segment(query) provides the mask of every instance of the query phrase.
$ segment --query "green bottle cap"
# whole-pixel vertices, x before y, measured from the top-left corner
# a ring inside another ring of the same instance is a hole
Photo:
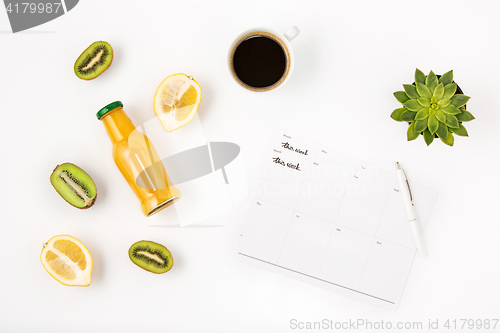
[[[123,103],[120,101],[116,101],[107,105],[98,111],[96,115],[99,121],[106,113],[118,107],[123,107]]]

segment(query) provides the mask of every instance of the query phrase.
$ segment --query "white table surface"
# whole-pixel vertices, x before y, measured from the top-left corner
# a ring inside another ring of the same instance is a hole
[[[461,331],[442,327],[446,320],[472,319],[500,318],[499,255],[500,117],[499,78],[500,40],[499,1],[490,1],[176,1],[81,1],[72,11],[57,19],[24,32],[12,34],[5,11],[0,9],[0,94],[2,157],[0,256],[0,332],[185,332],[296,332],[291,322],[367,320],[376,323],[421,322],[427,332],[429,320],[438,321],[442,331]],[[278,124],[385,169],[393,171],[394,161],[402,161],[411,179],[439,191],[439,195],[425,232],[429,258],[415,258],[399,310],[389,311],[235,261],[237,238],[249,200],[197,227],[150,227],[165,222],[163,212],[148,219],[142,216],[137,201],[112,162],[110,143],[94,112],[111,101],[123,100],[126,111],[136,124],[154,118],[151,104],[155,89],[164,77],[179,72],[193,75],[204,89],[199,115],[207,141],[232,141],[239,145],[250,183],[260,156],[257,143],[262,132]],[[470,138],[457,137],[453,148],[436,141],[428,148],[421,138],[407,143],[405,125],[391,120],[390,113],[399,106],[392,93],[412,81],[416,66],[427,74],[431,69],[440,74],[453,68],[456,80],[467,95],[472,97],[467,106],[477,119],[466,125]],[[283,32],[295,24],[302,32],[293,42],[296,64],[291,78],[281,89],[264,95],[243,90],[230,77],[225,60],[230,42],[244,30],[261,25]],[[43,243],[56,234],[70,234],[81,240],[91,251],[94,261],[93,284],[86,289],[61,286],[44,270],[39,258]],[[96,205],[87,211],[76,210],[61,200],[50,185],[49,176],[56,164],[71,161],[91,174],[100,190]],[[134,266],[126,255],[130,245],[141,238],[163,242],[175,255],[175,267],[165,275],[152,275]],[[115,59],[108,71],[92,82],[77,80],[71,67],[79,53],[95,40],[107,40],[115,49]]]

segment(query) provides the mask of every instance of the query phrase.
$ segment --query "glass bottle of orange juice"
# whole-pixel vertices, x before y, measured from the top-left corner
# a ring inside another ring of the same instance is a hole
[[[157,153],[152,143],[147,136],[138,131],[123,109],[123,105],[121,101],[116,101],[107,105],[97,112],[97,118],[102,121],[109,137],[113,145],[113,156],[115,163],[141,203],[142,210],[145,216],[150,216],[179,200],[181,196],[180,191],[174,186],[170,182],[162,162]]]

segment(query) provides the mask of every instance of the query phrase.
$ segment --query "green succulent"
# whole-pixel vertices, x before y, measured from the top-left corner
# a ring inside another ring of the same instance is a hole
[[[407,133],[408,141],[414,140],[422,133],[427,146],[431,144],[436,136],[440,138],[446,145],[453,146],[454,142],[454,134],[461,136],[468,136],[467,131],[462,123],[475,119],[473,115],[464,108],[470,97],[461,94],[457,94],[457,84],[453,82],[453,71],[448,71],[439,78],[431,71],[427,76],[417,68],[415,74],[415,84],[403,84],[404,91],[398,91],[393,94],[396,98],[404,107],[394,110],[390,117],[397,121],[410,123]]]

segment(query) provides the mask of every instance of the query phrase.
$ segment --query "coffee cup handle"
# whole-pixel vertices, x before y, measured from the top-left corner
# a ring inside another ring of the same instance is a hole
[[[300,32],[299,28],[296,26],[294,26],[288,30],[284,35],[288,41],[292,41]]]

